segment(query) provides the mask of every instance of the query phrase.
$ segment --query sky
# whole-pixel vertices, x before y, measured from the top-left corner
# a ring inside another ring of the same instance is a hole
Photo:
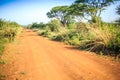
[[[68,6],[72,4],[72,2],[73,4],[75,0],[0,0],[0,18],[7,20],[14,21],[15,21],[20,24],[25,25],[32,24],[30,23],[37,22],[37,23],[42,22],[46,23],[51,20],[47,17],[46,13],[50,11],[53,7],[58,6],[68,5]],[[120,2],[118,2],[106,8],[106,10],[102,12],[101,16],[103,20],[104,21],[108,22],[112,22],[113,21],[119,17],[115,12],[117,10],[115,10],[118,5],[120,5]]]

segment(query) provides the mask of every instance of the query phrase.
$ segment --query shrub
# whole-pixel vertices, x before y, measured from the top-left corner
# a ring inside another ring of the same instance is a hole
[[[80,43],[79,38],[76,36],[72,36],[70,42],[70,44],[75,45],[79,45]]]
[[[68,40],[69,38],[67,34],[59,34],[57,35],[56,35],[51,39],[57,41],[63,41],[61,42]]]
[[[70,23],[69,25],[68,23],[68,29],[76,29],[77,27],[78,26],[74,23]]]
[[[6,45],[6,43],[14,41],[14,40],[18,34],[22,31],[22,27],[20,25],[15,22],[6,21],[1,19],[0,20],[0,54],[2,54],[4,49]]]
[[[120,35],[117,33],[120,33],[120,32],[119,30],[116,34],[116,30],[117,31],[115,26],[111,24],[104,24],[99,27],[98,28],[96,24],[92,24],[88,26],[87,25],[88,31],[87,38],[84,38],[84,41],[83,39],[81,43],[83,44],[80,44],[80,48],[83,49],[85,49],[97,52],[102,52],[108,54],[112,53],[110,52],[115,53],[117,53],[115,54],[119,53],[120,49],[120,47],[119,43],[120,45],[119,41],[120,43],[119,39]]]
[[[32,24],[27,26],[27,28],[35,29],[33,28],[37,29],[36,28],[40,29],[44,29],[46,25],[47,24],[45,24],[42,22],[39,23],[39,24],[36,22],[32,23]]]
[[[59,32],[60,31],[60,27],[62,27],[62,25],[60,21],[61,20],[55,19],[51,21],[47,24],[47,28],[48,26],[51,32]]]
[[[115,54],[120,54],[120,29],[118,28],[116,28],[114,34],[113,32],[114,36],[114,37],[111,41],[108,46],[109,50],[111,50],[115,52],[117,53]],[[116,29],[117,29],[117,30],[116,31]]]
[[[80,41],[79,40],[79,34],[77,30],[70,30],[68,31],[63,33],[62,31],[60,34],[56,35],[52,38],[53,40],[65,42],[67,44],[75,45],[79,45]]]

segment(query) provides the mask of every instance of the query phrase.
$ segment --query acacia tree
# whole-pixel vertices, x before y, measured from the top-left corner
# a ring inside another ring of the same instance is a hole
[[[67,13],[69,12],[67,11],[69,7],[67,6],[55,6],[57,7],[54,7],[50,10],[51,11],[47,13],[47,16],[50,18],[55,18],[59,19],[64,26],[65,26],[70,18],[70,17]]]
[[[75,4],[79,5],[85,5],[84,8],[85,9],[82,9],[82,13],[83,11],[82,15],[85,17],[87,15],[91,17],[91,21],[93,22],[97,22],[97,21],[101,20],[100,17],[102,10],[104,10],[105,7],[108,6],[116,0],[76,0],[75,3]],[[80,7],[82,8],[84,6],[82,6]],[[81,10],[81,9],[80,8],[80,10]]]
[[[82,21],[83,19],[84,18],[88,20],[86,17],[88,15],[84,12],[86,12],[86,5],[82,4],[73,4],[69,7],[68,12],[68,14],[75,18],[76,20],[78,17],[79,21]],[[85,15],[86,15],[86,16],[85,17]]]

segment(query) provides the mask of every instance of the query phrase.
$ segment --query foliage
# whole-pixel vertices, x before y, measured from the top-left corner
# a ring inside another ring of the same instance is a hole
[[[39,29],[38,33],[40,34],[38,35],[49,37],[49,38],[53,38],[56,34],[64,32],[62,33],[64,33],[66,29],[65,30],[65,26],[64,28],[59,19],[54,19],[52,20],[48,23],[46,25],[44,29]]]
[[[120,5],[115,9],[117,10],[116,12],[119,16],[120,14]]]
[[[89,25],[87,26],[88,30],[88,33],[90,33],[86,35],[91,38],[84,38],[86,39],[82,40],[82,44],[80,44],[80,48],[85,49],[92,51],[99,52],[108,53],[110,54],[111,52],[114,53],[118,54],[120,51],[120,40],[119,42],[120,34],[119,36],[120,31],[118,30],[116,29],[118,29],[115,25],[111,24],[104,24],[100,26],[102,27],[94,27],[95,25],[98,26],[95,24],[91,25]],[[116,32],[117,31],[119,32]]]
[[[119,16],[120,14],[120,4],[116,9],[116,12]],[[120,24],[120,18],[115,21],[119,24]]]
[[[10,42],[14,41],[14,40],[16,37],[22,30],[21,26],[15,22],[5,21],[7,20],[0,19],[0,54],[2,54],[7,43]]]
[[[68,14],[71,15],[76,18],[77,17],[83,18],[83,16],[86,20],[85,16],[87,16],[86,12],[85,14],[87,5],[83,4],[73,4],[69,7],[68,12]]]
[[[114,21],[117,22],[115,23],[120,24],[120,18]]]
[[[67,31],[63,33],[63,32],[56,35],[53,36],[55,37],[52,37],[52,40],[61,41],[67,43],[65,44],[78,45],[79,43],[79,31],[74,30],[71,30]]]
[[[51,20],[48,24],[47,23],[46,30],[53,32],[59,32],[61,27],[62,27],[62,25],[59,19],[53,19],[55,20]]]
[[[52,40],[58,41],[62,41],[63,42],[68,38],[67,34],[63,34],[65,33],[61,34],[63,33],[56,35],[53,37],[52,36]]]
[[[76,0],[74,4],[70,6],[72,7],[70,8],[74,9],[72,10],[72,14],[79,15],[83,17],[85,19],[86,19],[91,22],[95,23],[99,21],[101,21],[100,16],[101,12],[103,11],[105,7],[111,4],[114,0]],[[87,19],[90,17],[91,17],[91,20]]]
[[[116,0],[76,0],[75,3],[85,3],[86,5],[86,3],[93,6],[97,8],[101,8],[105,6],[110,5],[111,1],[112,2]]]
[[[120,52],[120,26],[116,26],[118,27],[114,28],[113,35],[114,33],[114,37],[111,41],[108,46],[110,50],[117,52],[118,55]]]
[[[2,38],[1,36],[0,41],[0,55],[2,55],[5,47],[7,45],[5,44],[9,42],[9,39],[7,38]]]
[[[64,26],[66,26],[66,25],[69,21],[71,18],[68,14],[68,8],[70,7],[66,6],[55,6],[57,7],[53,7],[50,11],[50,12],[47,13],[47,16],[50,18],[55,18],[59,19]]]
[[[71,29],[76,29],[77,26],[76,23],[70,23],[69,25],[68,23],[68,28]]]
[[[39,24],[35,22],[30,25],[27,26],[32,29],[37,28],[43,29],[46,25],[42,22],[39,23]]]

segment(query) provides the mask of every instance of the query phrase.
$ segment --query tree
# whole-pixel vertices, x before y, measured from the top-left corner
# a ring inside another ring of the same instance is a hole
[[[41,22],[37,25],[39,25],[39,28],[44,29],[46,25],[47,24],[45,24],[42,22]]]
[[[47,16],[50,18],[55,18],[59,19],[64,26],[65,26],[68,21],[70,17],[71,16],[68,16],[67,12],[68,13],[67,9],[70,7],[66,6],[55,6],[57,7],[53,7],[50,11],[50,12],[47,13]]]
[[[116,9],[116,12],[119,16],[120,14],[120,4]],[[120,24],[120,18],[115,21]]]
[[[97,22],[97,21],[101,20],[100,17],[102,10],[104,10],[105,7],[108,6],[116,0],[76,0],[75,3],[75,4],[80,5],[78,4],[83,5],[85,5],[84,8],[85,7],[83,11],[82,9],[83,13],[82,14],[85,18],[85,15],[89,15],[91,18],[92,23],[93,22]],[[82,8],[83,6],[80,7]]]
[[[120,14],[120,5],[115,9],[117,10],[116,12],[119,16]]]
[[[75,18],[76,20],[78,18],[81,22],[84,16],[85,20],[86,19],[88,18],[85,18],[85,15],[88,15],[84,12],[87,12],[85,11],[86,9],[86,5],[82,4],[73,4],[69,7],[68,12],[68,14]]]
[[[35,23],[32,23],[31,28],[39,28],[39,24],[38,26],[37,22],[33,22]]]
[[[35,22],[30,25],[28,26],[31,28],[38,28],[42,29],[45,28],[46,25],[42,22],[39,23],[39,24],[36,22]]]
[[[60,21],[61,20],[55,19],[51,20],[47,25],[48,27],[46,28],[53,32],[59,32],[62,25]]]

